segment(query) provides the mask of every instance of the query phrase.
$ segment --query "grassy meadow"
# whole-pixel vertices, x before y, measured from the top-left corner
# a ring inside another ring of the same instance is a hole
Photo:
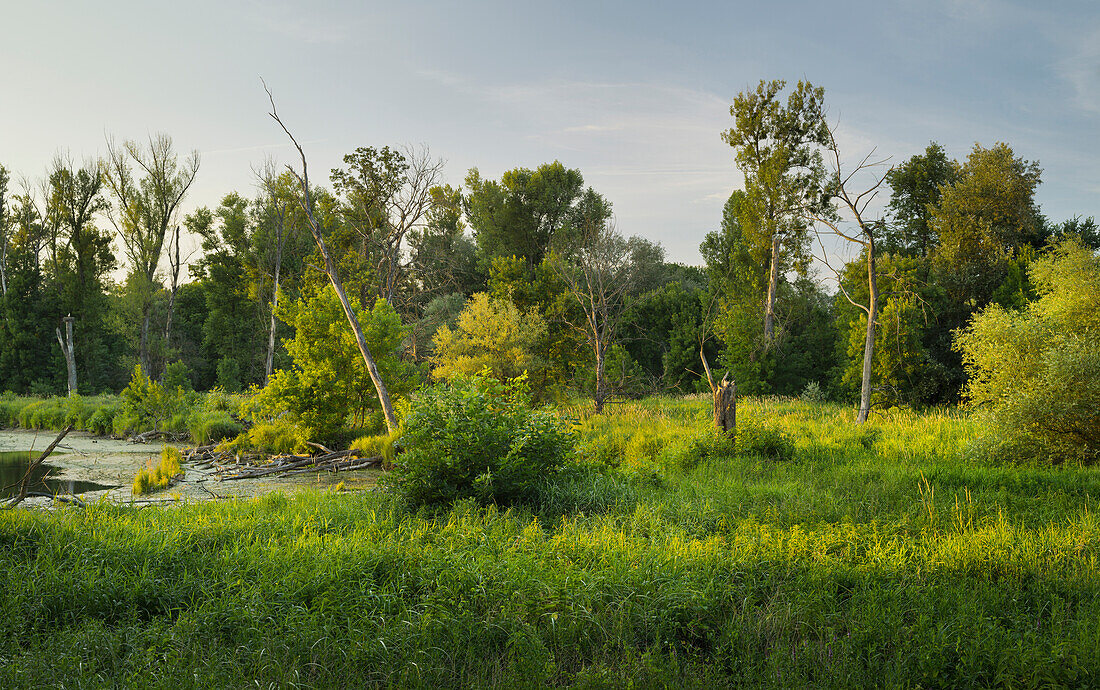
[[[1094,511],[1100,475],[1088,468],[984,465],[965,451],[983,429],[961,413],[888,410],[856,428],[852,408],[778,399],[741,400],[739,427],[759,440],[724,455],[705,444],[711,408],[704,397],[622,403],[598,418],[581,402],[560,411],[575,426],[581,465],[547,487],[533,505],[509,508],[463,502],[445,509],[410,511],[388,492],[273,494],[259,499],[152,508],[102,504],[52,511],[0,511],[0,687],[449,687],[690,687],[763,686],[796,687],[1043,687],[1100,685],[1100,521]]]

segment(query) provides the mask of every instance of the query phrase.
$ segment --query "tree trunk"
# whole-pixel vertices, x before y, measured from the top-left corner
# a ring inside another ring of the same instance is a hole
[[[143,307],[142,325],[139,347],[139,361],[144,373],[148,376],[150,371],[149,345],[148,341],[151,305],[147,305]]]
[[[774,335],[774,324],[775,306],[779,274],[779,261],[780,239],[777,233],[772,240],[768,288],[766,297],[764,327],[764,350],[770,349],[773,343]]]
[[[276,328],[276,314],[280,279],[281,259],[283,248],[283,232],[282,221],[276,226],[277,240],[277,246],[274,272],[272,305],[268,345],[265,363],[265,387],[269,381],[273,366],[273,358],[275,346]]]
[[[868,317],[865,342],[861,387],[860,406],[856,422],[861,424],[867,421],[870,409],[871,387],[872,364],[879,296],[877,287],[875,249],[873,237],[869,237],[867,249],[868,284],[869,288]]]
[[[73,340],[73,329],[74,317],[68,316],[63,319],[66,331],[64,339],[59,328],[54,330],[66,361],[67,371],[67,376],[68,396],[72,397],[77,394],[77,379],[75,357],[75,348]]]
[[[596,378],[595,385],[594,401],[596,414],[602,414],[604,404],[606,397],[606,390],[605,371],[606,355],[604,346],[597,339],[595,342],[595,353],[596,363],[595,374]]]
[[[728,371],[719,383],[715,383],[701,343],[700,356],[708,382],[712,391],[713,403],[713,413],[715,426],[733,440],[736,435],[736,386],[735,381],[730,380]]]
[[[716,427],[732,439],[736,437],[736,381],[730,381],[728,371],[713,391],[713,400],[714,422]]]

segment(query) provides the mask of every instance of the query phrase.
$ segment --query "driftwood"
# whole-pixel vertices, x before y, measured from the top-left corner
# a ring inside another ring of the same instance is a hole
[[[160,439],[171,442],[178,442],[186,440],[190,435],[185,432],[178,432],[178,433],[156,430],[152,430],[134,435],[127,440],[131,443],[148,443],[153,440]]]
[[[281,476],[324,471],[335,472],[357,470],[380,466],[383,460],[381,456],[362,457],[359,450],[332,451],[319,444],[308,443],[324,453],[316,456],[286,454],[268,458],[259,454],[240,455],[228,450],[219,451],[215,445],[210,445],[187,449],[182,452],[183,458],[195,470],[217,481],[225,481],[259,478],[269,476]],[[212,494],[206,487],[201,487]]]
[[[13,497],[4,507],[9,508],[13,508],[20,504],[28,495],[28,483],[33,472],[52,452],[55,448],[72,429],[74,425],[70,424],[63,430],[59,434],[38,458],[31,462],[21,479],[19,492],[17,496]]]

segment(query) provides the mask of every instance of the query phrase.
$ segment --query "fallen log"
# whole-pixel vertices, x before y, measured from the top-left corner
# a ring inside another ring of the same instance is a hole
[[[72,423],[62,430],[54,440],[37,459],[31,462],[21,479],[19,493],[14,497],[3,507],[8,508],[13,508],[19,505],[27,496],[29,480],[33,472],[52,452],[55,448],[73,428]]]

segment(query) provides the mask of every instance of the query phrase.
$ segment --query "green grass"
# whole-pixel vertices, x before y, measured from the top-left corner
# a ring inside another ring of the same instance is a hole
[[[790,436],[795,458],[786,462],[748,454],[706,458],[687,472],[663,462],[669,448],[707,430],[706,400],[649,400],[616,408],[607,418],[592,419],[573,408],[581,446],[622,443],[651,459],[625,458],[619,467],[649,463],[647,473],[580,469],[543,493],[537,505],[506,510],[465,503],[437,512],[408,513],[386,493],[316,493],[157,509],[104,505],[46,513],[23,511],[0,513],[0,687],[111,685],[131,687],[364,686],[638,687],[677,686],[883,687],[1087,686],[1100,684],[1100,527],[1091,498],[1100,494],[1100,475],[1089,469],[1007,468],[972,464],[961,451],[978,430],[961,414],[892,412],[856,429],[851,409],[778,400],[742,401],[741,417]]]

